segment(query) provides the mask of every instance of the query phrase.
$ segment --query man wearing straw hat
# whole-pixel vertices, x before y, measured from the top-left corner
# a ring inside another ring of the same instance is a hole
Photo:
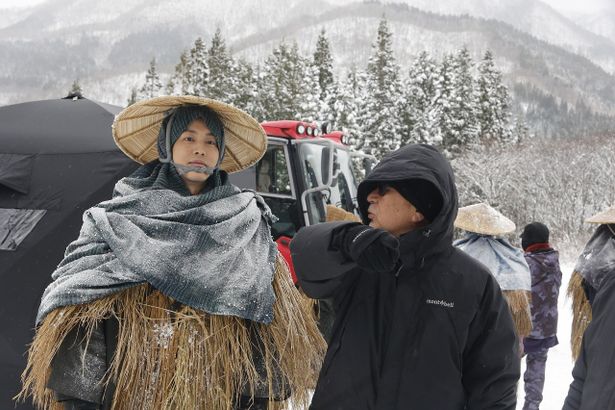
[[[480,203],[460,208],[455,224],[456,227],[467,232],[466,236],[454,243],[455,246],[485,265],[495,278],[503,292],[511,312],[520,343],[529,334],[532,327],[529,301],[531,286],[530,270],[521,250],[511,245],[503,235],[513,232],[516,228],[515,224],[508,218],[492,207],[485,203]]]
[[[523,341],[526,358],[526,370],[524,374],[525,403],[523,410],[538,410],[543,398],[542,392],[544,387],[546,364],[549,349],[558,344],[557,334],[558,312],[558,299],[562,278],[559,262],[559,253],[549,243],[549,230],[546,225],[539,222],[533,222],[526,225],[520,237],[524,255],[530,269],[532,280],[531,305],[532,323],[532,330]]]
[[[363,222],[329,222],[301,229],[291,243],[291,252],[300,284],[308,295],[315,298],[333,298],[336,315],[328,349],[311,405],[312,410],[329,409],[378,410],[425,409],[452,410],[493,408],[514,410],[516,402],[516,384],[519,377],[518,347],[511,317],[498,285],[483,266],[452,246],[453,223],[457,214],[457,195],[452,168],[446,159],[432,146],[416,144],[406,146],[388,154],[359,186],[357,198]]]
[[[197,97],[159,97],[134,104],[119,114],[114,123],[113,138],[125,154],[143,165],[134,174],[117,182],[112,199],[87,209],[79,238],[69,246],[42,298],[37,317],[37,333],[29,351],[29,363],[23,375],[22,399],[31,395],[39,409],[276,409],[285,407],[284,401],[291,395],[297,406],[307,402],[325,347],[309,307],[294,288],[286,265],[272,240],[269,225],[273,217],[262,199],[253,192],[242,191],[228,182],[228,174],[249,167],[261,158],[266,148],[266,136],[257,121],[238,109],[216,101]]]
[[[595,232],[586,245],[577,262],[567,292],[573,296],[573,315],[572,350],[576,361],[572,374],[573,378],[563,408],[565,410],[615,409],[615,348],[613,342],[615,331],[615,207],[612,207],[590,218],[586,222],[599,225]]]

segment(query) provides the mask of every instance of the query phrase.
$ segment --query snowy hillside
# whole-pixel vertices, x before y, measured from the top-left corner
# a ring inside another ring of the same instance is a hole
[[[380,17],[384,14],[389,19],[393,34],[393,47],[399,62],[404,67],[423,50],[439,55],[467,46],[475,58],[490,48],[496,57],[499,68],[504,71],[510,84],[517,82],[528,83],[573,105],[580,98],[599,111],[613,113],[615,98],[615,78],[579,55],[536,39],[507,25],[495,21],[464,17],[441,16],[398,5],[383,6],[377,3],[359,4],[353,4],[331,10],[313,23],[301,23],[301,19],[289,20],[285,26],[265,31],[230,44],[237,53],[254,61],[271,50],[281,37],[289,41],[296,40],[302,50],[308,51],[312,48],[320,28],[326,27],[338,66],[347,68],[353,64],[360,67],[365,64],[371,51],[370,45]]]
[[[468,1],[442,0],[437,2],[426,0],[386,0],[385,3],[404,3],[423,10],[446,15],[466,15],[502,21],[507,23],[519,30],[552,44],[557,45],[585,56],[609,72],[615,73],[615,37],[602,37],[596,34],[605,34],[586,28],[582,21],[576,22],[561,14],[540,0],[476,0]],[[611,30],[615,30],[615,23],[611,16],[610,26]],[[607,17],[603,21],[605,28],[610,24]]]
[[[586,15],[579,18],[578,22],[593,32],[609,39],[615,43],[615,5],[613,8],[602,13],[598,14]]]
[[[604,55],[606,59],[615,58],[615,45],[580,28],[538,0],[475,0],[464,2],[452,1],[405,0],[403,4],[387,4],[346,0],[310,2],[306,0],[240,0],[232,2],[213,0],[207,2],[207,7],[195,7],[194,1],[136,0],[73,0],[49,0],[29,9],[5,13],[0,19],[0,105],[42,98],[55,98],[65,95],[74,80],[78,80],[88,97],[124,106],[132,87],[141,86],[150,59],[155,58],[162,76],[172,73],[182,51],[190,48],[198,36],[208,42],[218,26],[236,57],[244,57],[253,64],[262,63],[280,41],[296,41],[303,55],[312,54],[318,33],[324,27],[331,42],[336,72],[343,75],[351,66],[364,67],[370,54],[378,22],[384,14],[389,21],[393,34],[393,47],[397,61],[405,71],[420,52],[426,51],[437,57],[466,45],[475,60],[488,49],[493,51],[498,67],[511,87],[521,83],[522,90],[574,106],[580,101],[595,111],[615,116],[615,77],[579,54],[590,43],[595,55]],[[427,12],[412,8],[409,4],[433,11]],[[558,39],[565,47],[554,46]],[[492,19],[508,20],[510,25]]]

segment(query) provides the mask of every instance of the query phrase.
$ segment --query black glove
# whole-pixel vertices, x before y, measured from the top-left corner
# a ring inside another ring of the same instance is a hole
[[[356,262],[358,266],[368,271],[381,272],[389,272],[393,270],[399,258],[399,242],[396,237],[384,230],[370,227],[368,225],[358,224],[349,224],[342,227],[343,231],[333,236],[338,242],[338,249],[348,258]]]

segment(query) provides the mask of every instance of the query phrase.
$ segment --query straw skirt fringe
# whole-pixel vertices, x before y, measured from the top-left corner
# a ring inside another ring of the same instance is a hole
[[[585,331],[592,319],[592,315],[591,306],[582,285],[583,279],[580,273],[574,271],[568,284],[567,293],[568,298],[572,299],[572,307],[573,319],[571,331],[571,348],[573,359],[576,361],[580,353],[583,336]]]
[[[509,307],[517,334],[521,339],[527,337],[530,333],[532,329],[530,306],[530,292],[522,290],[504,290],[503,293]]]
[[[117,348],[105,377],[101,382],[106,387],[112,379],[116,387],[112,405],[113,410],[152,409],[209,409],[231,410],[239,393],[250,395],[264,389],[269,393],[269,409],[284,409],[290,401],[297,408],[306,408],[309,403],[309,390],[314,388],[326,348],[325,343],[316,326],[312,302],[298,292],[292,283],[286,262],[278,254],[273,284],[276,297],[273,322],[269,325],[251,323],[237,317],[206,314],[184,305],[177,308],[172,300],[146,284],[137,286],[89,304],[63,307],[50,313],[40,325],[29,351],[28,364],[22,375],[23,389],[17,398],[23,400],[31,396],[37,408],[59,410],[63,407],[56,402],[53,391],[47,388],[53,359],[64,339],[78,325],[84,329],[87,343],[97,322],[113,317],[117,318],[119,325]],[[266,381],[260,378],[254,358],[255,348],[263,359]],[[291,391],[292,397],[285,402],[273,402],[278,390]],[[253,332],[259,335],[260,343],[254,344]]]

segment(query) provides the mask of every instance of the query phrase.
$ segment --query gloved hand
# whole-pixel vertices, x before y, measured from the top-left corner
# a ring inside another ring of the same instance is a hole
[[[350,224],[344,226],[345,230],[339,244],[339,248],[346,257],[356,262],[358,266],[368,271],[381,272],[389,272],[393,270],[399,258],[399,242],[396,237],[384,230],[374,228],[361,224]]]

